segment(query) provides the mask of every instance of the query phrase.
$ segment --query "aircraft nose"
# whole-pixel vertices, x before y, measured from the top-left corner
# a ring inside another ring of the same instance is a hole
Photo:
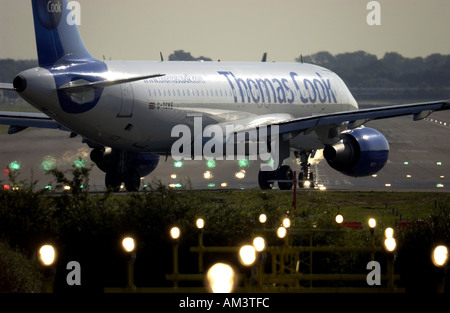
[[[25,77],[21,75],[19,75],[14,78],[13,83],[14,90],[19,93],[24,91],[26,89],[27,85],[27,81]]]

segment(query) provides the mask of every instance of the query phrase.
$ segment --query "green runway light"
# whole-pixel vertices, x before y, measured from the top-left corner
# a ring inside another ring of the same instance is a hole
[[[210,188],[212,188],[216,186],[216,184],[214,183],[209,183],[208,186]]]
[[[183,162],[181,161],[175,161],[174,163],[174,167],[177,168],[181,168],[183,166]]]
[[[212,160],[208,160],[206,164],[208,168],[215,168],[216,165],[215,160],[211,159]]]
[[[54,167],[56,163],[54,158],[50,156],[46,156],[41,164],[41,168],[45,170],[45,171],[49,171],[50,170]]]
[[[13,171],[18,170],[20,170],[21,166],[21,165],[18,161],[14,161],[9,164],[9,169]]]
[[[86,160],[84,159],[79,159],[75,161],[74,160],[74,165],[78,168],[84,168],[85,164],[86,164]]]
[[[238,162],[240,167],[248,167],[250,164],[249,160],[245,158],[246,159],[239,160]]]

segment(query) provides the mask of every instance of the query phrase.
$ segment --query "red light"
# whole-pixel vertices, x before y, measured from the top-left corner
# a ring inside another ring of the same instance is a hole
[[[3,185],[3,189],[6,190],[10,190],[10,186],[8,185]]]
[[[6,167],[3,171],[3,172],[5,176],[9,176],[10,172],[11,171],[7,168]]]

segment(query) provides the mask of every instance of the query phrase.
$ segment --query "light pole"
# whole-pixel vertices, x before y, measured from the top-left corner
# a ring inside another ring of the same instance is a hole
[[[199,231],[198,239],[200,251],[198,254],[198,261],[199,269],[199,273],[203,273],[203,250],[202,250],[204,246],[203,245],[203,238],[205,222],[204,221],[201,217],[196,220],[196,224],[197,228]]]
[[[371,248],[372,246],[371,257],[371,261],[374,261],[375,259],[375,254],[373,250],[375,247],[375,239],[374,232],[376,225],[376,221],[374,218],[370,218],[368,222],[368,224],[370,228]]]
[[[39,258],[43,267],[44,280],[43,289],[43,293],[53,293],[53,286],[56,273],[56,269],[54,265],[56,258],[56,253],[54,247],[48,244],[42,246],[39,250]]]
[[[134,238],[130,237],[125,237],[122,241],[122,246],[125,251],[125,252],[129,253],[129,258],[127,262],[127,288],[132,289],[136,289],[136,287],[134,284],[134,265],[136,257],[135,246],[135,242]]]
[[[177,288],[178,286],[178,279],[177,277],[179,273],[178,266],[178,253],[179,245],[180,229],[176,226],[171,228],[170,233],[171,238],[174,240],[173,251],[173,275],[175,276],[174,283],[174,287]]]
[[[231,266],[227,264],[223,263],[217,263],[211,267],[208,271],[206,276],[207,280],[207,286],[209,291],[215,293],[231,293],[236,285],[236,276],[235,272]]]
[[[439,245],[434,248],[431,256],[433,264],[437,267],[440,268],[443,278],[438,282],[436,290],[439,293],[444,293],[445,287],[445,279],[446,265],[448,261],[448,250],[447,246],[443,245]]]

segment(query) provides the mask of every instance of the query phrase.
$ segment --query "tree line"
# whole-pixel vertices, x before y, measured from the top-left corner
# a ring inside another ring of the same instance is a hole
[[[375,55],[362,51],[343,53],[334,55],[325,51],[321,51],[314,54],[298,57],[294,61],[316,64],[334,71],[342,78],[358,100],[361,99],[386,97],[391,98],[447,98],[450,90],[450,56],[437,53],[424,57],[407,58],[396,52],[389,52],[380,58]],[[21,71],[37,66],[37,60],[24,60],[2,59],[0,63],[0,82],[12,82],[13,78]],[[168,56],[168,61],[212,61],[212,59],[204,56],[196,57],[189,52],[182,50],[177,50]],[[13,93],[4,93],[11,99],[17,96]]]

